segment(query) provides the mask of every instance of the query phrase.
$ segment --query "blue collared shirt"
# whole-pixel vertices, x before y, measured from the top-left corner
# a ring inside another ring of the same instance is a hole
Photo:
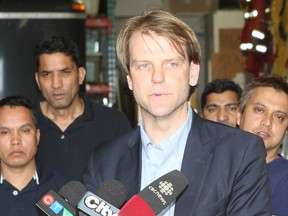
[[[193,112],[190,106],[188,106],[188,116],[185,122],[172,136],[165,139],[158,145],[154,145],[144,130],[144,124],[142,120],[140,123],[140,130],[142,146],[142,162],[141,185],[141,189],[145,188],[145,187],[158,178],[167,173],[175,169],[181,170],[182,161],[186,144],[187,139],[192,123],[192,116]],[[174,214],[175,205],[171,204],[168,208],[163,211],[161,215],[166,216],[173,216]]]

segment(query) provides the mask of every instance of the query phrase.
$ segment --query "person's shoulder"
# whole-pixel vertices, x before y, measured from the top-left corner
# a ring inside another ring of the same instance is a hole
[[[138,127],[132,129],[126,133],[119,136],[98,146],[97,145],[94,149],[95,154],[97,151],[97,154],[101,154],[101,152],[114,152],[116,153],[120,151],[125,151],[125,149],[129,148],[133,148],[135,144],[140,142],[140,128]]]
[[[218,149],[230,149],[234,152],[245,152],[247,148],[256,150],[260,152],[266,152],[264,144],[262,139],[258,136],[249,132],[240,129],[235,127],[233,127],[216,122],[210,121],[203,118],[202,124],[202,132],[200,132],[202,136],[206,136],[205,140],[210,140],[210,145]]]
[[[94,110],[98,110],[100,111],[112,113],[118,113],[120,112],[117,108],[113,107],[106,106],[97,102],[92,99],[90,99],[90,103],[91,103]]]
[[[272,161],[273,162],[268,163],[269,168],[275,170],[280,170],[278,171],[283,172],[287,173],[288,176],[288,159],[281,156],[277,159]]]
[[[239,137],[237,136],[244,138],[251,138],[253,137],[257,139],[261,139],[259,137],[254,134],[251,133],[240,129],[238,127],[234,127],[220,123],[204,119],[203,119],[206,123],[209,130],[218,136],[226,136],[229,134],[233,135],[234,136]]]
[[[118,108],[106,106],[102,104],[101,104],[94,100],[88,97],[89,96],[85,94],[81,94],[82,99],[83,98],[86,108],[86,109],[91,110],[88,112],[93,112],[94,115],[101,116],[109,117],[110,116],[114,118],[116,116],[124,116],[124,113],[117,109]]]

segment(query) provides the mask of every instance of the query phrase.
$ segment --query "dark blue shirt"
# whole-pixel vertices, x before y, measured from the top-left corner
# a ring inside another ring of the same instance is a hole
[[[32,178],[28,185],[20,191],[4,179],[0,183],[0,215],[7,216],[37,216],[35,204],[45,193],[51,189],[55,190],[56,192],[67,182],[67,178],[57,173],[52,171],[48,168],[41,165],[37,162],[37,172],[38,178]]]
[[[281,157],[277,159],[272,161],[273,162],[268,163],[269,173],[270,184],[272,196],[272,202],[273,214],[277,216],[288,216],[288,160]]]

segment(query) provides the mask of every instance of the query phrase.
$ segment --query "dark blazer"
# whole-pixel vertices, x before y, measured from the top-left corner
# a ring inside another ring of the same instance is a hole
[[[194,112],[191,130],[188,136],[181,170],[189,180],[189,184],[187,190],[176,200],[175,216],[209,216],[232,215],[246,216],[264,215],[271,216],[271,198],[266,164],[265,160],[266,152],[262,139],[257,136],[241,130],[203,119]],[[84,175],[84,182],[88,190],[96,192],[98,187],[107,179],[115,179],[120,181],[126,186],[127,192],[127,200],[139,192],[140,188],[141,174],[141,153],[140,130],[139,127],[125,135],[94,150],[90,157],[87,169]]]

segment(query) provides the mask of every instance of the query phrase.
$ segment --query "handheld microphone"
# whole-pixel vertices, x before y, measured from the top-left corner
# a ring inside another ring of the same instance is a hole
[[[187,188],[188,184],[188,180],[184,174],[177,170],[173,170],[159,178],[150,184],[141,191],[136,195],[135,195],[123,206],[118,214],[120,216],[156,216],[161,212],[168,206]]]
[[[80,214],[82,215],[95,216],[118,216],[119,209],[118,208],[122,206],[126,199],[126,190],[124,186],[121,182],[114,180],[108,180],[103,183],[100,187],[96,194],[98,195],[96,195],[88,191],[87,191],[78,204],[77,209],[78,209]]]
[[[77,214],[75,207],[77,203],[81,198],[86,191],[86,189],[82,183],[75,181],[71,181],[67,183],[59,190],[58,194],[54,190],[50,190],[36,203],[35,203],[38,215],[39,216],[57,216],[61,215],[66,216],[76,216]],[[69,200],[64,199],[69,196]]]

